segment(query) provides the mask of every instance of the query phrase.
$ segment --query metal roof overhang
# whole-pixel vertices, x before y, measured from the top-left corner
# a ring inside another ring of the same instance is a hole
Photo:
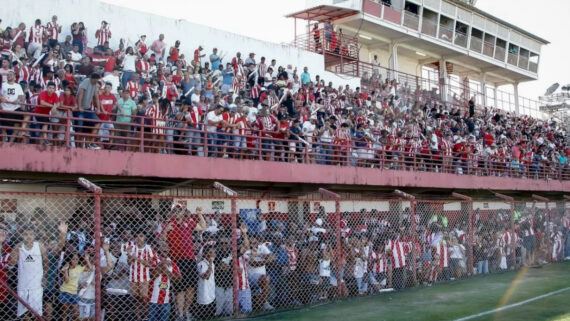
[[[359,13],[357,10],[338,7],[334,6],[325,5],[322,5],[292,13],[285,17],[292,18],[296,18],[311,21],[317,21],[321,22],[325,21],[329,19],[340,19]]]

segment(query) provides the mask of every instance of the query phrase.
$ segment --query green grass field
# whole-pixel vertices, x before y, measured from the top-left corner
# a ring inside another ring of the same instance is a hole
[[[363,320],[454,320],[519,302],[561,289],[570,287],[570,262],[560,264],[547,265],[542,268],[530,268],[519,271],[487,276],[478,276],[468,280],[456,281],[425,288],[417,288],[374,296],[348,299],[310,308],[281,312],[266,316],[256,317],[255,320]],[[570,320],[570,290],[492,314],[485,315],[473,320],[515,320],[520,321],[557,320]]]

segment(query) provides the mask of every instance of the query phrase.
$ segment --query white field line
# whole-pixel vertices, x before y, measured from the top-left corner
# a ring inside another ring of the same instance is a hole
[[[512,308],[526,304],[535,301],[551,296],[561,293],[565,291],[570,290],[570,287],[569,287],[558,290],[538,296],[522,301],[512,304],[501,307],[491,310],[475,314],[458,319],[454,321],[464,321],[474,319],[483,316]]]

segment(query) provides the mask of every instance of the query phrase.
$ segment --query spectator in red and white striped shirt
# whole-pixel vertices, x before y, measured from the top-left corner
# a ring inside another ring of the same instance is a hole
[[[131,295],[136,299],[135,313],[138,321],[142,320],[144,315],[146,315],[147,302],[149,293],[149,282],[151,278],[150,273],[150,267],[155,264],[157,259],[154,251],[151,246],[146,243],[146,236],[143,230],[136,232],[135,239],[135,246],[132,246],[128,254],[128,259],[130,266]]]
[[[46,35],[46,30],[41,24],[41,20],[36,18],[35,25],[30,28],[28,51],[27,49],[28,56],[33,57],[36,61],[40,58],[42,50],[42,46]]]
[[[104,46],[105,42],[109,42],[109,41],[112,36],[111,29],[110,31],[109,25],[106,21],[102,21],[101,24],[101,28],[96,31],[95,36],[97,39],[97,46],[94,48],[102,52],[104,52],[105,51]]]
[[[392,275],[394,288],[399,289],[404,288],[405,284],[405,270],[406,262],[404,248],[404,244],[397,239],[395,235],[388,241],[387,240],[385,249],[387,254],[390,255],[391,263],[393,271]]]
[[[57,23],[58,17],[54,14],[51,21],[47,23],[46,27],[47,31],[48,39],[48,45],[52,48],[56,45],[58,44],[58,37],[62,30],[62,26]]]
[[[369,254],[368,264],[370,264],[369,281],[375,291],[379,291],[383,287],[386,285],[386,277],[387,257],[385,253],[382,244],[379,242],[375,242],[373,247]]]
[[[169,319],[171,307],[171,281],[175,281],[179,280],[181,275],[178,266],[168,257],[169,249],[168,245],[165,241],[160,242],[157,259],[153,265],[152,276],[152,281],[149,298],[149,308],[148,321],[161,321]]]

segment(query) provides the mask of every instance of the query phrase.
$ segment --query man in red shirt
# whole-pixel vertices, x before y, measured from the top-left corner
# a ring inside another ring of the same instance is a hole
[[[174,46],[170,48],[170,59],[172,63],[176,63],[177,60],[178,62],[179,56],[179,51],[180,41],[178,40],[177,39]]]
[[[37,115],[35,116],[36,122],[41,124],[42,131],[41,136],[43,145],[52,145],[47,139],[47,130],[50,123],[50,118],[49,120],[50,113],[56,113],[59,105],[59,98],[55,91],[55,82],[48,82],[46,90],[41,92],[38,98],[38,105],[34,107],[34,111]]]
[[[101,108],[98,112],[98,117],[102,122],[99,129],[99,133],[102,142],[111,140],[114,134],[114,127],[112,123],[110,123],[112,111],[118,109],[117,99],[115,95],[111,93],[112,88],[112,84],[109,82],[105,83],[104,91],[99,96],[100,104]]]
[[[203,49],[202,45],[201,47],[200,45],[194,52],[194,56],[193,63],[194,67],[199,67],[201,64],[201,58],[205,57],[205,54],[200,55],[200,53]]]
[[[181,277],[179,282],[174,282],[173,289],[176,294],[176,299],[177,315],[180,320],[189,318],[189,311],[192,304],[198,280],[197,275],[197,268],[195,260],[194,246],[192,238],[193,231],[200,232],[206,229],[207,225],[202,213],[202,207],[196,207],[196,213],[198,217],[198,222],[195,221],[186,214],[187,211],[185,206],[177,202],[172,205],[172,216],[170,220],[164,227],[161,237],[168,243],[170,250],[170,257],[178,266],[181,273]]]

